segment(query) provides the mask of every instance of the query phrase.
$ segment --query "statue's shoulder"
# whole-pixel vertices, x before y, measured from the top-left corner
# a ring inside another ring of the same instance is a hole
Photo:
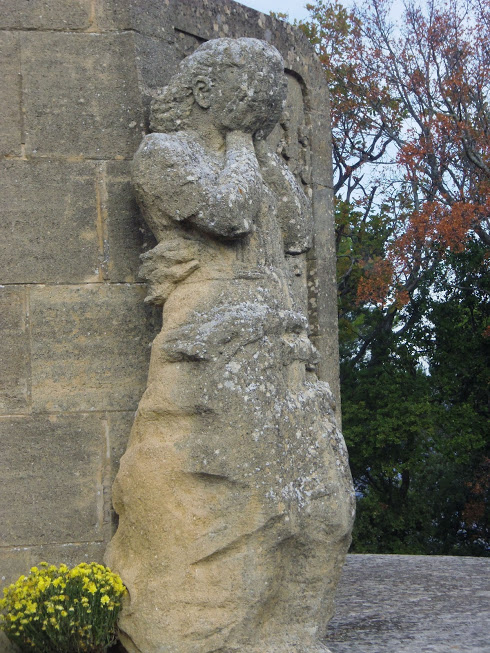
[[[147,216],[153,216],[164,215],[178,222],[197,213],[208,200],[205,184],[201,183],[208,173],[202,147],[184,131],[175,133],[152,133],[145,136],[133,159],[132,168],[132,179],[134,191],[140,202],[147,210]],[[157,228],[153,224],[152,228],[155,233]]]
[[[142,141],[134,157],[135,166],[149,160],[167,168],[178,166],[180,170],[184,166],[194,164],[200,149],[185,132],[177,132],[175,133],[152,133],[145,136]]]

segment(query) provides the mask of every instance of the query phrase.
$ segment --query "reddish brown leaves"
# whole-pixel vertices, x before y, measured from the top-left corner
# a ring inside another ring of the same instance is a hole
[[[334,147],[335,191],[347,202],[372,212],[389,203],[394,217],[392,236],[388,239],[384,259],[366,265],[359,285],[358,300],[377,303],[406,302],[417,285],[417,277],[448,253],[462,251],[468,238],[478,238],[489,245],[490,187],[490,0],[450,0],[443,2],[428,0],[424,5],[409,0],[395,27],[389,21],[390,2],[384,0],[367,0],[360,9],[350,12],[339,3],[321,1],[310,7],[313,19],[304,29],[318,49],[331,88]]]

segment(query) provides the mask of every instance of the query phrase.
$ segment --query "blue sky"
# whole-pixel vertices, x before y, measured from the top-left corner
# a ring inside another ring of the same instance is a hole
[[[312,0],[239,0],[241,4],[242,4],[267,14],[272,11],[287,13],[292,23],[294,19],[307,19],[309,14],[305,7],[308,2],[313,4]]]

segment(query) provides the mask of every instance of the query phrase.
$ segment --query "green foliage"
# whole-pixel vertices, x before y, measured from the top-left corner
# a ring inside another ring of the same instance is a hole
[[[83,563],[70,570],[64,565],[57,566],[41,563],[40,568],[33,567],[27,577],[21,576],[15,583],[4,589],[4,597],[0,602],[0,627],[12,642],[23,651],[34,651],[38,653],[104,653],[115,641],[116,622],[121,606],[121,600],[126,591],[119,577],[107,568],[95,563],[87,564]]]
[[[490,556],[489,500],[490,488],[489,398],[490,320],[488,263],[481,243],[473,242],[466,252],[454,255],[444,265],[440,265],[393,328],[381,330],[370,344],[365,356],[358,360],[344,347],[342,361],[342,386],[343,428],[349,449],[358,498],[358,513],[353,540],[353,552]],[[367,306],[356,306],[351,313],[358,323],[373,325],[383,320],[382,310]]]
[[[490,555],[489,498],[490,486],[489,399],[489,236],[488,229],[490,175],[488,142],[488,91],[490,84],[488,57],[489,0],[472,0],[438,4],[422,0],[406,3],[402,18],[395,27],[390,20],[390,0],[368,0],[350,10],[336,0],[318,0],[308,7],[312,19],[301,27],[314,46],[323,65],[331,94],[334,188],[336,195],[336,240],[343,423],[358,497],[358,514],[354,534],[353,551],[387,553]]]

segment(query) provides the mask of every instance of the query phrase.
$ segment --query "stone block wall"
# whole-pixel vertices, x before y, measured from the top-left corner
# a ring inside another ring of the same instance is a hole
[[[110,488],[141,395],[145,387],[150,344],[159,327],[158,313],[144,305],[145,287],[138,280],[139,253],[155,243],[139,217],[129,184],[129,162],[141,139],[146,122],[135,54],[135,33],[119,29],[112,18],[113,4],[78,0],[2,0],[0,32],[0,132],[2,195],[0,232],[0,581],[9,582],[41,560],[75,563],[88,559],[101,560],[112,531]]]
[[[321,70],[305,38],[291,26],[227,0],[0,0],[0,149],[2,218],[0,228],[0,585],[11,581],[40,561],[76,563],[85,560],[100,560],[113,531],[110,488],[131,427],[134,412],[145,387],[151,341],[161,326],[159,312],[144,304],[145,286],[138,279],[139,255],[156,244],[137,211],[129,180],[129,163],[147,127],[149,102],[152,91],[166,83],[180,60],[209,38],[249,36],[264,39],[276,46],[284,56],[289,77],[291,112],[308,132],[307,144],[289,143],[291,164],[296,166],[313,199],[316,243],[307,260],[313,337],[322,354],[321,374],[338,392],[335,279],[329,131],[328,98]]]

